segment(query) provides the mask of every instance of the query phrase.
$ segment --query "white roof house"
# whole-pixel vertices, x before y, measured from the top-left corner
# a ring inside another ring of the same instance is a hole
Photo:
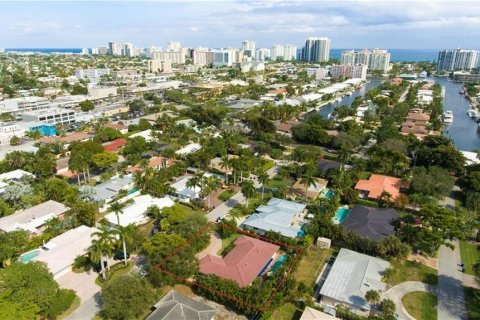
[[[305,212],[306,205],[286,200],[276,198],[272,198],[267,205],[260,205],[256,210],[256,212],[249,216],[242,224],[242,226],[262,232],[270,231],[277,232],[284,236],[292,238],[302,235],[303,231],[301,229]]]
[[[381,292],[386,291],[386,283],[382,282],[382,277],[386,270],[390,267],[390,263],[384,260],[342,248],[338,254],[332,267],[320,291],[320,295],[322,295],[322,303],[328,305],[343,304],[353,309],[366,311],[370,310],[370,305],[364,298],[367,291],[374,290]]]
[[[32,173],[19,169],[1,174],[0,175],[0,181],[7,182],[20,180],[23,176],[27,176],[31,177],[35,176]]]
[[[120,225],[124,227],[130,224],[139,225],[144,223],[148,221],[148,217],[146,215],[147,209],[152,206],[156,206],[160,209],[167,207],[170,207],[174,205],[174,201],[168,197],[158,198],[153,197],[149,195],[141,195],[133,198],[134,203],[125,207],[119,215]],[[107,215],[105,217],[111,225],[117,225],[118,223],[117,216],[113,211]]]
[[[44,225],[49,220],[57,217],[69,210],[70,209],[61,203],[51,200],[50,200],[36,206],[23,210],[17,210],[14,214],[0,218],[0,230],[7,232],[18,230],[26,230],[36,234],[40,231],[37,229]]]
[[[181,178],[171,185],[174,190],[174,197],[187,202],[199,198],[200,187],[192,188],[187,187],[187,182],[193,177],[189,176],[186,176]],[[206,172],[203,177],[207,177],[215,176],[223,180],[224,176]]]
[[[92,238],[92,234],[99,229],[88,227],[83,225],[73,229],[72,229],[52,239],[43,246],[38,255],[30,261],[40,261],[46,263],[48,268],[53,274],[55,280],[61,276],[66,272],[68,272],[76,257],[87,253],[88,248],[91,244]]]
[[[200,144],[196,143],[191,143],[187,145],[180,149],[175,152],[178,155],[186,155],[198,151],[202,148]]]
[[[478,154],[479,153],[467,151],[461,151],[461,152],[466,159],[465,165],[479,164],[480,162],[480,158]]]
[[[130,134],[129,138],[140,137],[142,137],[148,142],[152,140],[153,140],[152,134],[152,130],[150,129],[148,129],[131,135]]]

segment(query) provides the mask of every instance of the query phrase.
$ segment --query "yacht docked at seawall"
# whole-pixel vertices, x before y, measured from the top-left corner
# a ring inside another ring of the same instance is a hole
[[[453,115],[452,111],[448,110],[443,113],[443,121],[446,123],[452,123],[453,121]]]

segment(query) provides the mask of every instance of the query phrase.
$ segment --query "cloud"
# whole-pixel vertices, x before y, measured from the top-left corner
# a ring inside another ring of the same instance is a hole
[[[122,41],[131,42],[138,46],[164,45],[170,40],[178,40],[189,46],[208,46],[212,47],[239,46],[243,39],[256,39],[258,47],[268,47],[277,43],[290,43],[301,45],[307,36],[330,36],[334,47],[384,47],[394,45],[399,48],[418,47],[472,47],[480,35],[480,1],[464,1],[406,0],[402,1],[388,0],[380,1],[362,0],[282,1],[278,0],[260,1],[211,0],[207,1],[187,1],[171,2],[167,1],[133,2],[124,1],[84,2],[3,2],[0,14],[0,46],[74,46],[97,46],[110,41]],[[414,40],[420,35],[422,39],[421,43]]]

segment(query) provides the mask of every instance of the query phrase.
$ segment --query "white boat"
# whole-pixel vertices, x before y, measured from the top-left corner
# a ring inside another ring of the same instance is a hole
[[[452,123],[453,121],[453,115],[452,111],[448,110],[443,113],[443,121],[446,123]]]
[[[351,96],[352,94],[352,92],[350,91],[346,93],[347,96]]]
[[[468,109],[467,114],[470,118],[476,118],[477,116],[477,112],[474,110],[469,110]]]

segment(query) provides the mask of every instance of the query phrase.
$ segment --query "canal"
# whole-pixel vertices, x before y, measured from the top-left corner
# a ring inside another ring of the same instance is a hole
[[[480,149],[480,136],[477,132],[477,123],[468,116],[467,112],[470,108],[470,102],[457,92],[463,87],[463,84],[449,81],[443,77],[428,78],[440,84],[445,91],[445,95],[443,103],[444,110],[452,110],[454,122],[446,125],[443,131],[443,135],[452,139],[455,145],[459,150],[468,151],[472,151],[476,149]]]
[[[460,83],[452,82],[443,77],[433,77],[427,79],[435,81],[441,85],[445,92],[444,102],[444,110],[452,110],[454,117],[453,123],[446,125],[443,131],[443,135],[452,139],[455,145],[459,150],[468,151],[472,151],[476,149],[480,149],[480,136],[477,132],[477,123],[468,116],[467,112],[470,108],[470,102],[458,93],[463,85]],[[322,117],[327,118],[330,113],[336,108],[343,105],[350,106],[357,96],[364,96],[370,90],[380,85],[385,80],[381,78],[371,78],[367,84],[361,88],[353,92],[351,96],[344,96],[341,101],[330,103],[322,107],[317,111]]]
[[[384,80],[381,78],[370,78],[368,83],[364,86],[356,90],[349,96],[343,96],[341,101],[329,103],[322,107],[317,111],[322,117],[327,118],[330,113],[336,108],[345,105],[350,106],[358,95],[364,97],[367,92],[372,89],[379,86]]]

